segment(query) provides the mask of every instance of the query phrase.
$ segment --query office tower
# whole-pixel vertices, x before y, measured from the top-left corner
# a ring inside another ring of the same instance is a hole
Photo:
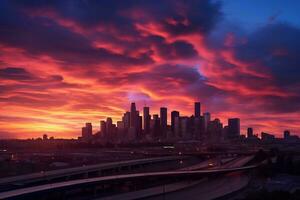
[[[220,141],[222,137],[223,128],[223,124],[221,123],[219,119],[214,119],[214,120],[209,122],[208,127],[208,136],[210,140],[210,141],[217,142],[215,141]]]
[[[205,130],[203,131],[207,132],[209,121],[210,123],[211,117],[211,116],[209,112],[207,112],[203,114],[204,118],[204,126],[205,124],[204,128]]]
[[[109,116],[106,121],[106,131],[107,139],[111,140],[113,135],[113,127],[112,120]]]
[[[178,116],[179,117],[175,117],[174,122],[174,130],[175,138],[179,139],[180,137],[181,139],[181,128],[180,117]]]
[[[142,116],[137,115],[137,119],[136,117],[137,121],[137,126],[136,124],[137,132],[137,137],[139,140],[142,136],[142,123],[143,119]]]
[[[86,139],[87,138],[87,134],[86,127],[82,127],[82,139]]]
[[[154,114],[153,117],[153,125],[152,134],[153,138],[157,139],[161,136],[160,134],[161,128],[160,123],[160,119],[158,115],[156,114]]]
[[[253,133],[253,128],[249,127],[247,130],[247,138],[252,138],[254,136]]]
[[[195,102],[194,107],[194,116],[196,117],[200,117],[201,115],[201,103],[199,102]]]
[[[230,118],[232,119],[228,119],[228,138],[236,138],[240,136],[240,119],[238,118]]]
[[[290,137],[290,131],[289,130],[285,130],[284,133],[284,139],[289,139]]]
[[[175,125],[175,118],[178,117],[179,117],[179,112],[177,111],[172,111],[171,114],[171,129],[173,134],[175,133],[175,129],[174,131]]]
[[[87,133],[86,131],[87,137],[90,137],[88,138],[92,137],[92,123],[86,123],[86,129]]]
[[[117,128],[120,129],[124,129],[125,127],[124,122],[122,121],[117,121]]]
[[[130,119],[130,127],[136,127],[136,106],[134,102],[132,103],[131,104]]]
[[[194,118],[194,126],[193,135],[194,139],[201,139],[203,137],[204,133],[204,118],[205,117],[202,116]]]
[[[261,132],[261,140],[264,141],[273,141],[275,138],[275,136],[271,134],[263,132]]]
[[[103,120],[101,120],[100,123],[100,127],[101,135],[105,137],[106,137],[106,122]]]
[[[145,135],[148,135],[150,132],[150,120],[151,118],[149,112],[149,107],[144,107],[143,110],[144,126],[144,131]]]
[[[125,130],[126,128],[127,130],[130,126],[130,112],[125,112],[127,113],[124,113],[122,120],[124,123]]]
[[[167,108],[165,107],[161,107],[160,110],[160,124],[162,133],[162,137],[166,138],[164,137],[166,137],[167,125]]]
[[[91,123],[87,123],[86,122],[85,127],[82,128],[82,139],[86,141],[90,140],[92,137],[92,125]]]
[[[189,118],[187,117],[180,117],[180,122],[181,134],[182,138],[187,139],[191,139],[190,136],[190,134],[188,130],[189,128]]]

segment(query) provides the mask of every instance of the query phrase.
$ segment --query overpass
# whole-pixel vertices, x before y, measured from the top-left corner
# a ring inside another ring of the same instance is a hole
[[[137,167],[145,165],[156,164],[162,162],[172,161],[176,160],[185,159],[189,156],[167,156],[163,157],[158,157],[141,159],[122,161],[99,164],[83,166],[63,169],[48,171],[42,171],[38,173],[35,173],[17,176],[2,178],[0,180],[0,189],[9,185],[19,185],[30,184],[41,181],[50,181],[56,179],[62,179],[69,180],[72,176],[76,176],[79,178],[88,178],[90,173],[95,173],[99,176],[104,175],[110,171],[120,171],[124,170],[125,171],[133,167]]]
[[[254,169],[261,165],[252,165],[250,166],[240,167],[225,169],[198,170],[192,171],[177,171],[155,172],[143,173],[129,174],[108,176],[76,180],[60,182],[51,184],[48,184],[31,187],[4,192],[0,193],[0,199],[22,199],[31,198],[35,195],[39,197],[43,194],[47,194],[47,198],[51,193],[60,193],[65,194],[66,191],[71,190],[85,190],[86,188],[91,189],[92,187],[95,195],[101,184],[100,189],[105,189],[106,186],[112,184],[119,184],[122,182],[127,182],[133,180],[142,180],[143,182],[146,180],[153,180],[156,178],[161,178],[165,179],[174,178],[182,178],[186,177],[191,178],[196,178],[213,175],[218,175],[233,172],[246,171]]]

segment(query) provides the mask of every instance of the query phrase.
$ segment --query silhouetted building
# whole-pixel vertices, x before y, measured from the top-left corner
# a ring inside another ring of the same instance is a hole
[[[106,135],[108,140],[109,138],[110,142],[113,136],[113,125],[112,120],[109,116],[106,121],[106,132],[107,134]]]
[[[177,139],[181,138],[181,130],[180,117],[175,117],[174,122],[174,128],[175,138]]]
[[[205,125],[204,116],[199,116],[201,117],[195,117],[194,120],[194,139],[202,139],[204,136]]]
[[[131,103],[130,118],[130,127],[135,127],[136,129],[136,107],[135,103]]]
[[[124,128],[127,129],[130,127],[130,112],[126,112],[126,114],[125,112],[122,118],[123,123],[124,121]]]
[[[140,117],[138,113],[137,118],[137,138],[140,139],[142,138],[142,123],[143,119],[141,115]]]
[[[106,122],[103,120],[101,120],[100,123],[100,127],[101,135],[105,137],[107,136],[106,129]]]
[[[87,123],[86,122],[85,127],[82,128],[82,139],[88,141],[86,140],[90,140],[92,137],[92,125],[91,123]]]
[[[164,137],[166,137],[167,127],[167,108],[163,107],[161,107],[160,110],[160,124],[162,133],[162,137],[166,138]]]
[[[204,118],[204,128],[205,130],[203,131],[207,132],[208,128],[208,125],[211,119],[211,116],[209,112],[207,112],[203,114]]]
[[[247,130],[247,138],[251,138],[254,137],[253,130],[253,128],[249,127]]]
[[[227,137],[230,138],[236,138],[240,136],[240,119],[238,118],[230,118],[232,119],[228,119],[228,132]]]
[[[143,109],[144,125],[144,131],[145,135],[148,135],[150,132],[150,122],[151,118],[149,110],[149,107],[144,107]]]
[[[157,139],[161,137],[160,131],[161,133],[160,119],[158,115],[156,114],[153,115],[152,126],[152,135],[154,139]]]
[[[261,139],[264,141],[272,141],[276,138],[275,137],[274,135],[263,132],[261,132]]]
[[[209,122],[208,129],[208,138],[211,140],[209,141],[217,142],[215,141],[220,141],[222,137],[223,127],[223,126],[219,119],[216,118],[215,120]]]
[[[179,117],[179,112],[177,111],[172,111],[171,114],[171,129],[173,134],[175,133],[175,129],[174,131],[175,125],[175,118],[178,117]]]
[[[196,118],[200,117],[201,115],[201,103],[199,102],[195,102],[194,109],[194,114]]]

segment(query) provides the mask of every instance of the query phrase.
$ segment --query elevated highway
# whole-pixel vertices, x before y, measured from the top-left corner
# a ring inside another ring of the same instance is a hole
[[[260,165],[252,165],[250,166],[240,167],[225,169],[196,170],[194,171],[174,171],[158,172],[142,173],[119,175],[109,176],[68,181],[61,182],[52,184],[48,184],[31,187],[9,191],[0,193],[0,199],[22,199],[31,198],[36,195],[55,193],[63,192],[76,189],[80,190],[86,188],[94,188],[94,192],[97,193],[97,188],[100,184],[102,189],[105,185],[114,184],[138,179],[144,181],[148,180],[152,180],[156,178],[168,179],[173,177],[178,178],[190,177],[194,178],[199,177],[197,178],[213,175],[227,174],[227,173],[251,170],[256,168]]]

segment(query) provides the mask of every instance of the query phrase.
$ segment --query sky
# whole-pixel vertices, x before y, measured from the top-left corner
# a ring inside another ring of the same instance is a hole
[[[226,126],[227,118],[240,117],[243,134],[247,127],[253,127],[255,133],[266,132],[280,136],[286,128],[294,134],[300,133],[300,1],[294,0],[165,0],[63,0],[38,0],[0,0],[0,138],[26,138],[39,137],[43,134],[61,138],[75,138],[81,135],[81,127],[87,122],[93,122],[95,132],[99,129],[99,121],[111,116],[115,123],[130,106],[130,102],[136,102],[139,111],[145,105],[150,106],[151,115],[159,112],[159,107],[168,107],[168,111],[177,110],[183,115],[192,115],[194,102],[199,100],[202,104],[202,111],[211,113],[213,118],[219,118]]]

